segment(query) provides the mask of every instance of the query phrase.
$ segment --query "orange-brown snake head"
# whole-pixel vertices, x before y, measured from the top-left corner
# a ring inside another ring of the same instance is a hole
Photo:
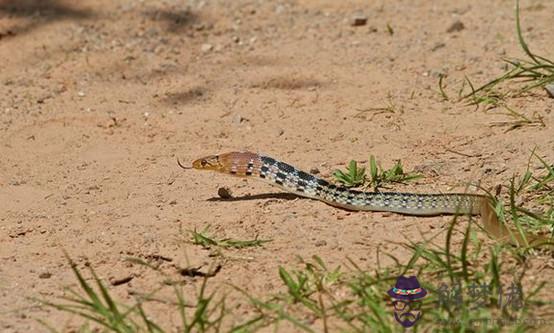
[[[221,171],[225,167],[224,166],[220,161],[219,155],[210,155],[193,161],[192,166],[195,169],[202,170]]]
[[[201,170],[208,170],[231,174],[237,176],[248,176],[254,174],[258,174],[261,163],[260,156],[257,154],[249,152],[230,152],[217,155],[210,155],[193,161],[192,166],[194,169]]]

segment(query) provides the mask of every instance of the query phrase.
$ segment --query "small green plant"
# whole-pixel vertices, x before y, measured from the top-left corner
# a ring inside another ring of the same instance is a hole
[[[220,239],[216,239],[212,236],[207,233],[207,228],[199,232],[195,230],[191,231],[190,232],[192,239],[192,244],[199,245],[205,248],[218,247],[227,249],[231,248],[236,249],[240,249],[250,247],[255,247],[262,246],[264,243],[271,242],[271,240],[264,240],[256,238],[251,240],[238,240],[230,238]]]
[[[533,232],[549,231],[550,237],[540,237],[540,241],[529,242],[536,244],[553,242],[552,235],[554,235],[554,167],[541,158],[534,149],[530,155],[526,170],[521,177],[513,178],[507,187],[509,196],[509,204],[505,206],[499,203],[496,208],[499,219],[502,223],[507,223],[509,219],[516,227],[520,237],[527,241],[528,236],[524,229]],[[530,166],[533,158],[537,160],[544,171],[537,174],[530,171]],[[523,201],[532,201],[534,207],[532,209],[523,206]],[[531,238],[536,238],[532,234]]]
[[[299,302],[313,306],[313,302],[309,301],[308,299],[313,293],[326,290],[333,285],[340,281],[342,274],[340,266],[333,270],[328,269],[322,259],[318,256],[313,256],[313,262],[305,262],[305,269],[291,272],[287,271],[284,267],[279,267],[279,274],[283,283],[288,287],[288,293],[293,301],[294,302]]]
[[[439,75],[439,84],[438,82],[439,87],[439,91],[441,96],[444,101],[448,101],[449,99],[449,98],[444,89],[444,86],[443,81],[445,77],[445,74],[441,73]]]
[[[309,276],[306,272],[300,271],[295,272],[292,274],[283,267],[279,267],[279,275],[283,283],[287,286],[288,292],[292,303],[300,303],[319,316],[322,312],[317,303],[309,297],[316,291],[309,282]]]
[[[365,167],[358,167],[357,162],[353,160],[351,160],[345,172],[340,170],[336,170],[333,175],[337,181],[348,187],[362,186],[363,185],[372,186],[376,188],[389,183],[401,183],[421,178],[422,175],[415,173],[406,173],[400,160],[396,161],[394,165],[389,169],[383,169],[376,161],[375,157],[372,154],[369,161],[370,175],[369,183],[367,180]]]
[[[393,95],[390,91],[387,95],[387,102],[386,106],[380,107],[372,107],[360,109],[357,109],[358,113],[353,117],[358,118],[367,119],[371,121],[375,118],[374,117],[380,114],[388,114],[389,116],[393,114],[400,114],[404,113],[403,106],[401,105],[399,106],[394,100]],[[367,113],[371,114],[369,118],[365,118]]]
[[[507,112],[505,114],[513,119],[512,121],[507,121],[499,122],[491,124],[491,126],[508,126],[506,132],[520,127],[527,126],[536,126],[545,127],[546,125],[541,115],[537,113],[534,114],[533,118],[528,117],[521,113],[514,110],[514,109],[503,103],[501,104]]]
[[[549,164],[543,159],[538,155],[536,153],[534,149],[532,156],[533,155],[539,160],[546,172],[544,175],[536,177],[531,176],[535,182],[532,186],[532,190],[541,191],[545,192],[544,196],[550,195],[550,196],[554,195],[554,164]]]
[[[178,309],[180,314],[182,325],[182,332],[186,333],[195,332],[217,332],[221,330],[222,321],[227,313],[225,303],[225,295],[218,300],[215,299],[216,291],[214,291],[208,295],[206,290],[208,279],[208,277],[204,277],[200,290],[196,296],[196,301],[193,307],[194,310],[191,316],[187,316],[186,308],[191,306],[186,303],[186,301],[181,288],[175,287],[175,291],[178,302]]]
[[[394,33],[394,31],[391,25],[389,24],[391,23],[387,23],[386,26],[387,32],[390,33],[388,34],[392,36]]]
[[[529,91],[538,87],[543,87],[548,84],[554,82],[554,61],[542,56],[536,54],[531,51],[524,39],[521,28],[519,0],[516,0],[516,29],[519,43],[524,52],[527,56],[529,60],[524,60],[518,59],[514,60],[506,59],[504,60],[511,68],[501,76],[475,89],[467,77],[466,79],[470,86],[472,91],[463,97],[465,99],[471,99],[473,104],[479,105],[486,104],[497,106],[501,100],[511,95],[518,95]],[[510,90],[501,94],[495,87],[504,82],[514,80],[528,82],[520,89],[515,91]]]
[[[179,331],[184,333],[199,332],[219,332],[224,318],[228,314],[225,305],[225,297],[216,297],[216,290],[208,294],[207,289],[208,277],[204,277],[201,285],[193,300],[187,300],[183,292],[181,283],[166,281],[163,286],[149,293],[138,298],[134,305],[119,305],[110,293],[108,288],[97,275],[92,267],[88,266],[94,283],[89,283],[77,266],[68,256],[67,258],[79,283],[80,290],[71,288],[67,289],[69,295],[61,298],[65,303],[60,303],[44,300],[37,300],[44,306],[49,307],[76,315],[85,321],[78,332],[99,331],[97,327],[91,327],[90,323],[102,328],[107,332],[127,333],[146,332],[167,332],[159,325],[145,312],[144,303],[155,300],[154,296],[160,289],[169,285],[174,288],[176,301],[167,303],[175,305],[174,311],[180,316],[181,324]],[[140,259],[132,258],[128,261],[138,264],[158,270]],[[53,333],[58,331],[42,319],[38,321]],[[176,327],[171,327],[168,331],[175,331]]]
[[[370,174],[371,180],[370,185],[376,188],[388,183],[400,183],[410,181],[421,178],[423,176],[414,172],[406,173],[404,170],[401,160],[397,160],[393,166],[389,169],[384,169],[377,164],[375,157],[371,154],[369,163],[370,165]]]
[[[70,288],[67,289],[68,296],[62,296],[63,303],[59,303],[43,300],[38,300],[42,305],[62,311],[74,314],[98,325],[109,331],[121,333],[131,333],[139,331],[143,328],[148,327],[150,332],[161,332],[160,328],[145,316],[140,301],[131,307],[118,305],[110,294],[108,289],[97,275],[93,269],[89,267],[94,284],[89,283],[78,268],[76,264],[66,255],[72,270],[79,283],[81,291]],[[50,326],[41,320],[40,322],[52,331]],[[135,320],[140,318],[142,322]]]
[[[363,185],[365,181],[365,167],[358,167],[356,160],[351,160],[347,166],[346,173],[340,170],[336,170],[333,175],[337,181],[348,187],[353,187]]]

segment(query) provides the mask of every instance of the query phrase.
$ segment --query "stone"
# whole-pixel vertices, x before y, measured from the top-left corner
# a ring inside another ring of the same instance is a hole
[[[209,52],[213,49],[213,45],[211,44],[209,44],[205,43],[207,44],[202,44],[201,49],[202,52],[205,53]]]
[[[459,20],[457,20],[447,29],[447,33],[459,32],[460,31],[465,29],[465,25]]]
[[[235,125],[239,125],[243,120],[242,116],[238,115],[240,114],[235,114],[232,119],[232,123]]]
[[[324,240],[320,240],[316,242],[315,245],[316,247],[320,247],[328,245],[326,244],[328,243]]]
[[[369,18],[361,13],[358,13],[354,15],[351,22],[351,25],[355,27],[362,26],[366,25]]]
[[[233,198],[232,193],[230,189],[231,188],[225,187],[222,187],[218,188],[218,196],[223,199],[229,199]]]

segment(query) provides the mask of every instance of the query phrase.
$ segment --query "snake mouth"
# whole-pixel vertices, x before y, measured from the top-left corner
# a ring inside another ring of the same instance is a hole
[[[177,163],[181,168],[186,170],[190,169],[207,170],[218,170],[221,166],[218,160],[219,160],[218,156],[216,155],[212,155],[214,156],[210,156],[199,159],[193,161],[191,166],[185,166],[177,157]]]

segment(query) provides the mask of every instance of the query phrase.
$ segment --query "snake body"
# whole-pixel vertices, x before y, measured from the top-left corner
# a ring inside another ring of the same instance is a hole
[[[368,211],[385,211],[411,215],[428,216],[446,214],[480,214],[484,206],[488,206],[488,198],[482,195],[461,193],[429,194],[403,193],[397,192],[367,192],[355,190],[333,184],[312,174],[303,171],[291,165],[268,156],[264,156],[250,152],[232,152],[200,158],[193,162],[193,168],[201,170],[211,170],[236,176],[257,178],[279,187],[286,191],[301,196],[319,200],[331,205],[351,210]]]

